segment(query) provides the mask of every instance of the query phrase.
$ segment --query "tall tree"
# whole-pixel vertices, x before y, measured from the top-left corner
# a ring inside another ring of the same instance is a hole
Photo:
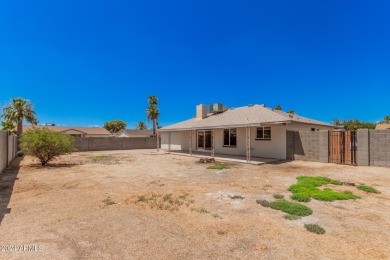
[[[35,117],[35,112],[33,109],[34,105],[25,99],[19,98],[12,98],[10,104],[7,106],[3,107],[1,117],[4,117],[4,119],[7,124],[11,124],[16,123],[16,133],[19,137],[21,135],[23,128],[23,121],[25,120],[33,125],[37,125],[38,121]]]
[[[280,105],[278,105],[273,109],[278,110],[282,110],[282,106]]]
[[[136,126],[136,129],[143,130],[147,130],[148,128],[146,124],[144,123],[146,122],[140,121],[139,121]]]
[[[369,122],[362,122],[357,119],[353,119],[355,120],[340,120],[338,124],[338,125],[343,126],[344,126],[344,129],[348,131],[355,131],[358,129],[375,129],[376,124]]]
[[[388,124],[390,124],[390,115],[388,115],[384,117],[383,123]]]
[[[127,124],[124,121],[120,120],[114,120],[112,121],[106,122],[103,127],[104,128],[110,132],[112,133],[116,133],[120,131],[121,130],[125,129]]]
[[[146,110],[148,120],[152,120],[153,124],[153,134],[155,137],[156,133],[156,123],[158,119],[159,115],[159,110],[157,106],[158,100],[159,99],[155,96],[149,96],[148,99],[149,104]]]

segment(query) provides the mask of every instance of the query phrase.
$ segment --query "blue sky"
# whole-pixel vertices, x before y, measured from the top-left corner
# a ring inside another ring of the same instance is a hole
[[[281,104],[285,110],[294,109],[301,115],[328,122],[334,118],[376,121],[390,114],[390,1],[384,1],[211,1],[96,1],[65,0],[51,1],[27,1],[1,0],[0,5],[0,104],[5,105],[11,97],[24,97],[34,103],[40,122],[80,126],[102,125],[108,120],[123,119],[132,128],[137,121],[146,119],[145,110],[149,94],[158,96],[161,115],[159,122],[165,126],[194,116],[196,104],[220,102],[230,107],[264,103],[271,107]]]

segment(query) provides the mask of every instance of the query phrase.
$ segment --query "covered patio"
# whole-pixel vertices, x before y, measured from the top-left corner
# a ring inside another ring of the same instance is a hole
[[[194,151],[190,155],[189,151],[167,151],[167,153],[172,154],[178,155],[189,156],[200,158],[206,158],[211,157],[218,161],[225,161],[243,163],[247,163],[255,165],[259,165],[273,162],[280,161],[279,159],[262,158],[258,157],[253,157],[248,161],[246,157],[246,156],[233,155],[223,154],[214,154],[214,156],[211,155],[211,153],[204,152]]]

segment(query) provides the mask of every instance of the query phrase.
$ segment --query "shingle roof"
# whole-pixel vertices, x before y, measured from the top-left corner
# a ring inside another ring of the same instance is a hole
[[[35,126],[35,127],[40,128],[46,127],[47,128],[50,130],[58,132],[63,132],[69,130],[74,130],[90,135],[111,135],[111,133],[104,128],[86,127],[81,127],[63,126]],[[27,131],[33,128],[34,126],[23,126],[23,132]]]
[[[256,125],[270,123],[280,123],[297,122],[321,125],[331,126],[333,125],[319,121],[303,117],[298,115],[294,115],[284,112],[265,107],[264,105],[255,105],[251,106],[248,106],[230,109],[222,113],[211,115],[201,120],[197,120],[196,118],[191,119],[159,129],[159,131],[178,130],[192,129],[211,128],[237,126],[243,126]]]
[[[131,129],[124,129],[117,133],[117,135],[119,135],[123,132],[129,136],[149,136],[153,135],[153,130],[147,130]]]
[[[377,130],[381,130],[390,129],[390,124],[377,124],[375,129]]]

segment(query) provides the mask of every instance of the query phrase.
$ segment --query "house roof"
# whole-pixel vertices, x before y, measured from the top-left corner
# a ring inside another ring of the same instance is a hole
[[[148,130],[130,129],[124,129],[115,134],[117,135],[117,136],[122,134],[123,133],[129,136],[149,136],[153,135],[153,130]]]
[[[233,127],[256,126],[263,124],[275,124],[295,122],[318,125],[334,126],[330,124],[296,115],[265,107],[264,105],[255,105],[251,106],[248,106],[231,109],[229,109],[222,113],[209,115],[205,118],[200,120],[195,118],[181,122],[159,129],[159,131],[186,130],[192,129],[213,128]]]
[[[27,131],[33,128],[34,127],[41,128],[45,127],[49,129],[50,130],[58,132],[64,132],[70,130],[74,130],[89,135],[111,135],[111,133],[104,128],[87,127],[83,127],[63,126],[23,126],[23,132]]]
[[[390,124],[376,124],[376,128],[374,129],[378,130],[381,130],[390,129]]]

